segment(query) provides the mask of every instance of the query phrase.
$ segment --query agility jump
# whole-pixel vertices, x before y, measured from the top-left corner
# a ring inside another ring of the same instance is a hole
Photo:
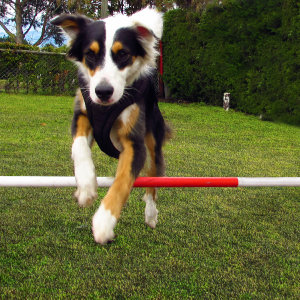
[[[132,187],[168,187],[172,188],[177,187],[300,187],[300,177],[138,177]],[[0,176],[0,187],[77,187],[75,177],[28,176]],[[97,177],[97,181],[98,187],[110,187],[114,181],[114,177]]]

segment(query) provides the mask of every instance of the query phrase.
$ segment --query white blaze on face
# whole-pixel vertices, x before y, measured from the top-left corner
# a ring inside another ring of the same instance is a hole
[[[94,76],[90,76],[90,94],[91,98],[94,102],[99,103],[99,100],[95,92],[96,86],[101,82],[105,81],[113,87],[114,91],[110,99],[109,104],[115,103],[120,100],[123,95],[125,87],[127,82],[128,72],[129,71],[127,67],[123,70],[119,70],[112,58],[111,51],[114,41],[114,37],[116,32],[119,28],[128,27],[130,26],[129,18],[125,16],[121,15],[116,16],[105,19],[106,38],[105,45],[105,56],[103,65],[100,69],[95,72]]]
[[[162,14],[155,10],[148,7],[136,13],[129,17],[121,14],[109,17],[103,20],[105,23],[106,36],[105,45],[105,54],[104,61],[101,67],[92,74],[94,75],[89,74],[90,90],[90,95],[92,100],[97,103],[101,103],[101,99],[97,97],[95,90],[98,84],[105,82],[113,87],[113,93],[109,100],[105,104],[111,104],[119,101],[122,97],[126,86],[130,86],[133,82],[142,76],[151,74],[152,68],[155,67],[155,60],[158,53],[155,48],[157,41],[155,37],[160,39],[162,35],[163,25],[163,21]],[[138,30],[140,35],[139,40],[146,53],[143,57],[137,56],[132,64],[120,70],[114,61],[113,61],[111,53],[115,37],[117,30],[122,28],[129,28]]]

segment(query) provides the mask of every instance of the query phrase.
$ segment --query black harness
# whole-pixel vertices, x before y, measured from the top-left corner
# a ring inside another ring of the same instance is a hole
[[[97,104],[92,101],[89,95],[89,90],[85,87],[87,86],[83,78],[79,74],[78,79],[79,85],[85,102],[88,118],[90,123],[93,128],[93,135],[100,149],[105,153],[110,156],[118,159],[120,152],[113,144],[110,138],[110,132],[113,125],[115,121],[124,110],[129,106],[139,101],[145,91],[148,84],[148,78],[142,78],[134,82],[130,88],[129,95],[123,96],[119,101],[114,104],[107,106]]]

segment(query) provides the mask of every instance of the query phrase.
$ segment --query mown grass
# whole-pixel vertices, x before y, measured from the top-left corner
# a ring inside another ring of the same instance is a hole
[[[144,193],[143,189],[134,189],[115,230],[117,237],[114,243],[104,246],[94,243],[90,228],[91,218],[107,189],[98,189],[99,199],[94,207],[87,209],[79,208],[72,196],[74,188],[0,188],[0,299],[300,299],[300,188],[270,188],[194,188],[160,189],[158,202],[159,222],[156,229],[152,230],[144,224],[144,202],[140,201]],[[175,137],[165,148],[167,167],[167,176],[299,176],[300,154],[300,128],[277,123],[263,122],[254,116],[248,116],[233,111],[225,112],[222,108],[202,106],[198,104],[174,104],[160,103],[161,109],[174,128]],[[9,95],[1,93],[0,127],[0,175],[31,175],[72,176],[70,124],[72,117],[72,98],[64,97]],[[98,176],[114,176],[116,161],[104,155],[94,146],[93,153]]]

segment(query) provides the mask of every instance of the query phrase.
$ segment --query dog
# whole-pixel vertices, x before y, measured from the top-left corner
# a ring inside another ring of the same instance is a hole
[[[93,204],[97,196],[97,183],[95,169],[91,155],[91,147],[95,140],[103,152],[118,159],[118,164],[114,182],[101,202],[100,206],[92,219],[92,229],[95,241],[104,245],[114,239],[114,229],[120,216],[121,211],[129,196],[135,180],[144,166],[148,150],[150,158],[150,166],[147,175],[151,177],[164,176],[165,166],[162,148],[165,141],[171,137],[172,131],[165,121],[158,107],[158,101],[155,91],[155,87],[151,79],[156,58],[158,54],[156,50],[157,41],[162,37],[163,27],[163,18],[162,13],[148,7],[130,16],[125,16],[120,14],[96,21],[79,14],[63,14],[55,18],[51,22],[62,29],[69,39],[68,57],[78,66],[78,79],[80,88],[76,93],[72,129],[73,142],[72,147],[72,156],[77,187],[75,194],[80,206],[87,207]],[[158,213],[156,206],[156,188],[146,188],[146,193],[142,199],[146,202],[145,213],[145,223],[152,228],[156,228]]]

